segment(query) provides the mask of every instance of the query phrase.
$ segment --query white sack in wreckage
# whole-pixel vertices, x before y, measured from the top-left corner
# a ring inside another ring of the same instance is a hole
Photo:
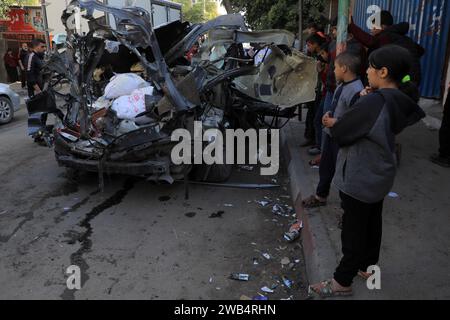
[[[151,86],[147,86],[147,87],[135,90],[129,95],[122,96],[116,99],[113,103],[112,108],[116,113],[119,119],[131,120],[135,119],[137,115],[146,111],[145,100],[145,95],[153,95],[154,88]]]
[[[139,76],[135,74],[131,73],[123,73],[125,74],[120,74],[113,76],[105,89],[104,96],[107,99],[112,100],[124,96],[131,95],[134,90],[149,86],[149,83],[147,82]]]

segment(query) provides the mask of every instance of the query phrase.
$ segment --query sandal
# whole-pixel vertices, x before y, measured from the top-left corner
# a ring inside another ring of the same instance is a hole
[[[302,201],[302,204],[304,208],[315,208],[325,206],[327,205],[327,201],[322,201],[317,199],[315,195],[313,195],[308,198]]]
[[[320,164],[321,157],[319,156],[314,159],[309,161],[308,164],[311,166],[319,166]]]
[[[360,270],[359,272],[358,270],[358,276],[364,280],[368,281],[367,280],[371,277],[369,276],[373,275],[366,272],[364,272]]]
[[[332,280],[330,279],[320,283],[319,291],[317,291],[311,286],[308,287],[308,296],[311,297],[315,295],[317,295],[322,299],[334,297],[347,297],[353,295],[353,293],[352,289],[348,290],[343,290],[333,291],[332,286]]]
[[[303,223],[302,221],[294,223],[290,228],[289,231],[284,234],[284,239],[289,242],[293,242],[300,237],[300,233],[303,227]]]

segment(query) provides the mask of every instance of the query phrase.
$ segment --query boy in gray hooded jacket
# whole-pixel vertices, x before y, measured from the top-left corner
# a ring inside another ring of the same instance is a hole
[[[367,274],[368,267],[378,263],[381,244],[383,200],[392,188],[396,172],[395,143],[395,136],[408,126],[413,125],[426,115],[417,103],[418,90],[411,81],[411,77],[407,74],[411,65],[409,51],[398,46],[392,45],[375,50],[369,57],[370,66],[367,72],[372,92],[362,98],[339,119],[324,115],[324,125],[330,129],[332,136],[340,147],[336,168],[334,183],[340,191],[340,195],[344,211],[341,234],[343,257],[332,279],[310,286],[310,294],[315,293],[322,297],[347,296],[352,294],[351,283],[357,274],[367,279],[371,274]]]

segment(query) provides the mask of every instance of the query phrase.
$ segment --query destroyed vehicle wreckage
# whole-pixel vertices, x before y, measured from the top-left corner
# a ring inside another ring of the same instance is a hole
[[[225,15],[203,24],[192,25],[178,20],[153,30],[148,12],[138,7],[119,8],[111,7],[96,1],[73,1],[61,15],[67,31],[67,44],[63,52],[55,52],[49,59],[44,68],[45,87],[43,93],[30,100],[27,104],[30,115],[42,112],[56,114],[56,122],[53,128],[54,150],[59,165],[77,170],[98,172],[101,177],[107,172],[145,177],[149,180],[172,182],[186,177],[190,172],[200,180],[217,182],[226,180],[231,172],[230,165],[197,166],[174,165],[169,157],[176,142],[171,141],[171,133],[178,128],[193,130],[194,121],[202,121],[204,128],[226,129],[275,128],[279,118],[292,118],[299,104],[314,100],[317,77],[314,61],[293,48],[294,37],[291,33],[281,30],[248,32],[241,15]],[[258,66],[243,52],[244,43],[254,43],[271,51]],[[81,34],[76,25],[78,11],[89,23],[89,32]],[[203,35],[206,39],[190,62],[185,55]],[[61,93],[56,89],[61,79],[70,82],[70,93]],[[62,97],[66,105],[57,106],[55,97]],[[115,21],[114,29],[107,22],[106,16]],[[29,130],[33,132],[33,123],[29,123]]]

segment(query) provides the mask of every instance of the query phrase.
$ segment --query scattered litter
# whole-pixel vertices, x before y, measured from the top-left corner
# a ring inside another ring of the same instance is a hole
[[[69,207],[65,207],[62,209],[66,212],[71,210],[73,208]]]
[[[262,289],[261,287],[261,291],[268,293],[274,293],[274,290],[271,289],[266,286],[265,285]]]
[[[398,194],[394,192],[391,192],[387,195],[389,195],[389,197],[393,198],[397,198],[400,196]]]
[[[224,204],[225,207],[233,207],[233,204]]]
[[[276,184],[277,182],[278,184],[277,179],[273,178],[275,179],[270,180],[273,181],[271,182]]]
[[[296,259],[295,262],[296,263],[300,263],[300,259]]]
[[[265,301],[269,299],[265,296],[260,294],[257,296],[253,297],[253,300],[261,301]]]
[[[223,211],[219,211],[215,213],[213,213],[208,217],[211,218],[221,218],[222,216],[225,212]]]
[[[290,259],[288,257],[284,257],[281,261],[282,266],[283,265],[287,265],[290,264]]]
[[[315,165],[310,168],[314,169],[319,169],[319,166]]]
[[[290,216],[290,214],[286,208],[282,206],[279,204],[274,204],[272,208],[272,212],[273,214],[281,216],[286,217]]]
[[[245,295],[241,295],[240,300],[253,300],[251,298]]]
[[[252,166],[245,165],[241,165],[240,167],[239,165],[239,168],[245,171],[253,171],[254,167]]]
[[[293,296],[291,296],[285,299],[283,299],[285,298],[279,299],[283,301],[284,300],[293,300]]]
[[[280,198],[291,199],[291,196],[287,195],[281,195]]]
[[[262,256],[268,260],[272,259],[271,258],[271,256],[267,253],[263,253]]]
[[[255,246],[258,245],[254,242],[253,242],[250,244]]]
[[[259,265],[259,263],[257,259],[258,258],[253,258],[253,265]]]
[[[265,207],[269,205],[270,203],[270,201],[262,200],[260,201],[256,201],[260,206]]]
[[[212,283],[213,282],[213,278],[211,277],[210,276],[209,283]]]
[[[293,284],[293,281],[289,280],[287,277],[283,276],[282,279],[284,284],[287,288],[291,288]]]
[[[7,210],[2,210],[4,211],[0,212],[0,215],[2,215],[8,212]]]
[[[219,287],[214,288],[217,290],[221,290],[221,288]]]
[[[282,250],[286,250],[287,248],[287,246],[279,246],[279,249]]]
[[[243,281],[249,281],[249,275],[247,274],[234,273],[230,275],[230,279],[234,280]]]
[[[295,229],[289,231],[284,234],[284,239],[288,242],[293,242],[300,237],[300,232],[303,227],[303,223],[301,220],[300,224],[300,228],[299,230]]]

